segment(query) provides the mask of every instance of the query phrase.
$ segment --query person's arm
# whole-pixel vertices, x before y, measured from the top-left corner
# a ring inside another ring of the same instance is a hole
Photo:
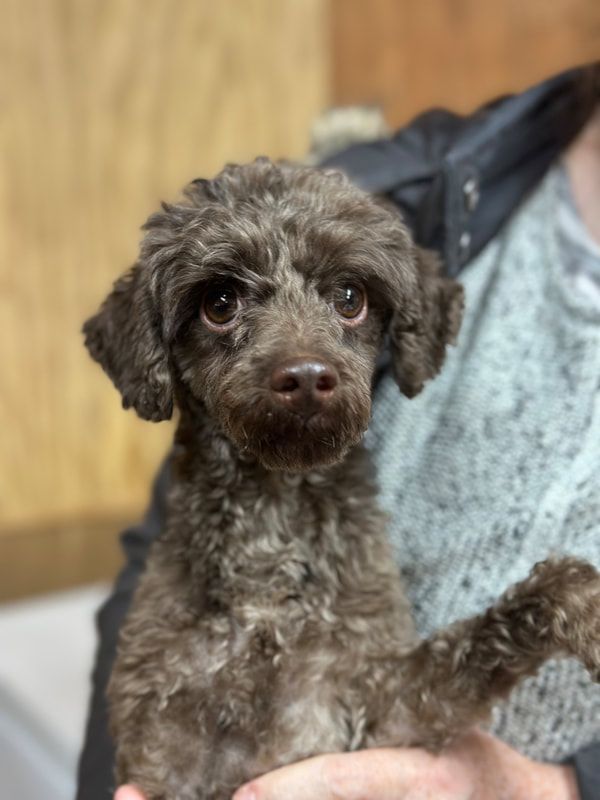
[[[119,629],[130,604],[140,575],[143,571],[149,547],[164,526],[166,506],[166,496],[169,477],[169,463],[165,461],[155,482],[149,507],[141,523],[125,532],[121,539],[127,562],[117,579],[112,594],[97,614],[97,624],[99,639],[92,679],[93,688],[83,749],[79,759],[77,800],[109,800],[114,790],[114,748],[108,729],[106,689],[115,656]]]

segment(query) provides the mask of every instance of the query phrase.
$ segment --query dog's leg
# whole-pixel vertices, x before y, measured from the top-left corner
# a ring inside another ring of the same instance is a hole
[[[590,563],[571,558],[544,561],[536,565],[527,579],[509,589],[497,602],[482,615],[457,623],[420,644],[396,664],[397,675],[386,681],[385,693],[389,698],[395,683],[398,702],[388,704],[389,713],[381,726],[377,726],[370,744],[393,744],[395,727],[406,744],[406,727],[415,734],[412,743],[436,750],[471,726],[487,719],[494,704],[507,696],[522,678],[534,674],[548,658],[564,655],[575,657],[585,665],[594,679],[600,682],[600,575]]]

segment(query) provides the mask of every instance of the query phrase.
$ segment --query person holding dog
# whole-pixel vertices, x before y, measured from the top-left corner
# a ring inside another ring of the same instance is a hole
[[[485,582],[519,567],[519,558],[544,557],[550,547],[564,542],[599,564],[600,520],[596,503],[600,459],[598,451],[597,366],[592,360],[600,351],[600,161],[599,66],[570,71],[520,95],[486,107],[464,121],[441,111],[422,116],[389,141],[357,146],[328,160],[330,165],[343,168],[360,186],[396,201],[419,244],[439,250],[449,275],[461,275],[471,309],[465,332],[442,377],[412,406],[390,398],[384,365],[377,392],[371,435],[386,507],[392,516],[392,537],[421,632],[425,633],[495,588]],[[465,799],[525,798],[589,800],[600,795],[600,704],[597,691],[575,671],[555,667],[525,688],[516,702],[494,719],[493,734],[474,730],[436,757],[419,749],[388,749],[319,756],[264,775],[236,791],[235,800],[360,798]],[[118,627],[126,611],[149,544],[161,528],[168,469],[160,476],[146,521],[123,537],[130,562],[99,619],[103,635],[95,677],[95,693],[80,770],[79,798],[107,797],[111,781],[111,745],[106,729],[104,690],[113,657]],[[119,787],[116,800],[140,800],[136,787]],[[537,722],[527,714],[539,707]]]

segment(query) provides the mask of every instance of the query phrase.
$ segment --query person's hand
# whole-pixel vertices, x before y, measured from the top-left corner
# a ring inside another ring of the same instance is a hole
[[[475,730],[466,735],[437,757],[417,748],[388,748],[319,756],[272,771],[240,787],[233,796],[233,800],[363,800],[532,800],[579,800],[574,771],[569,767],[531,761],[488,734]],[[122,786],[117,790],[114,800],[145,800],[140,791],[134,786]]]
[[[319,756],[272,771],[240,787],[233,796],[233,800],[354,800],[532,800],[577,800],[578,794],[574,772],[570,767],[538,763],[528,759],[488,734],[475,729],[437,756],[416,748],[378,749]],[[124,797],[118,800],[135,800]]]

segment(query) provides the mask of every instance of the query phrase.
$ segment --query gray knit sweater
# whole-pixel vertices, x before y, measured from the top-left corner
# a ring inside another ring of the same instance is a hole
[[[390,377],[383,380],[369,437],[376,455],[383,503],[391,515],[391,536],[421,634],[482,610],[510,584],[524,577],[534,563],[554,552],[584,556],[600,567],[600,251],[585,233],[569,199],[568,186],[562,168],[553,169],[504,230],[463,273],[468,307],[457,347],[451,349],[444,371],[412,402],[402,398]],[[591,741],[600,741],[600,690],[574,660],[552,661],[537,677],[527,680],[495,714],[492,731],[530,757],[558,761]]]

